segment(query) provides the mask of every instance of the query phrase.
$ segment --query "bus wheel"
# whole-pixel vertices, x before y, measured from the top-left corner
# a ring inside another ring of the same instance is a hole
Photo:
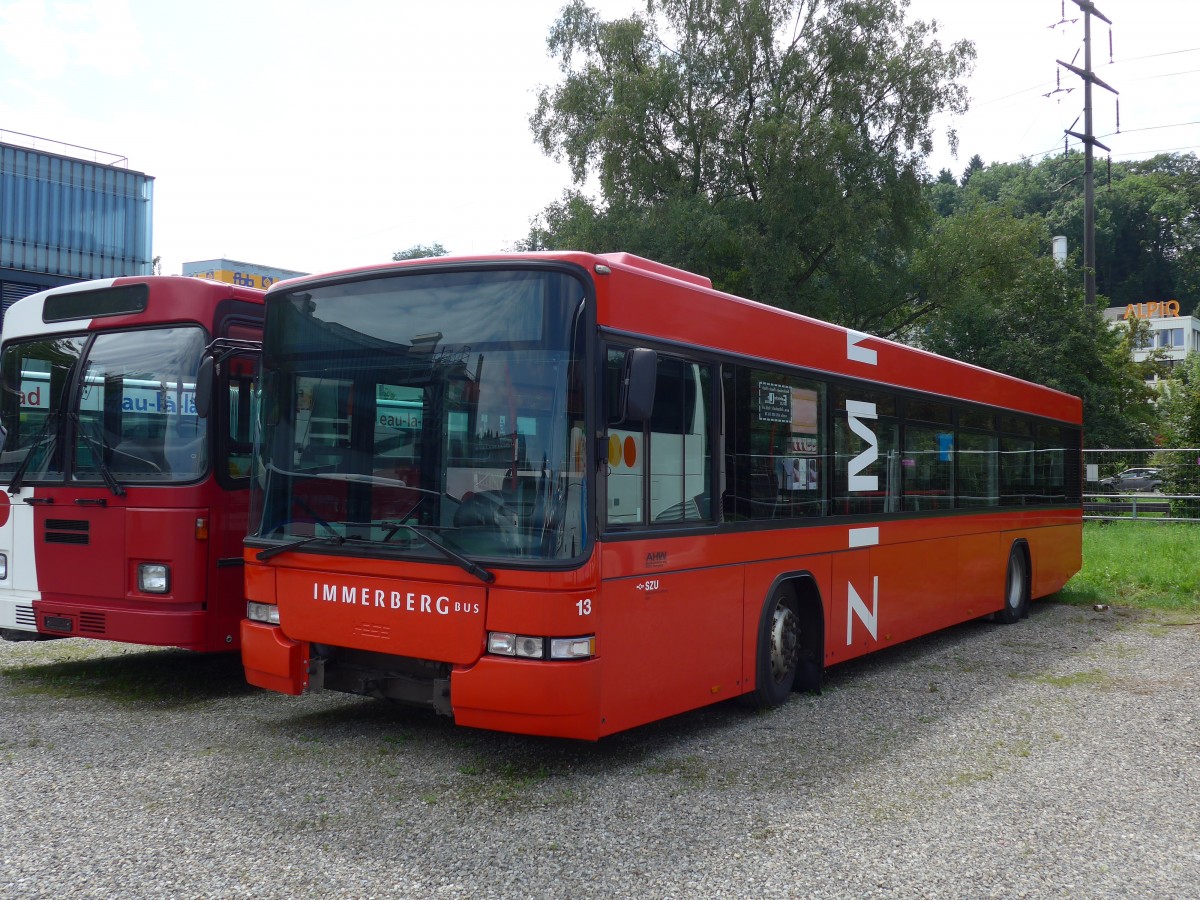
[[[995,620],[1004,624],[1013,624],[1026,615],[1029,601],[1028,576],[1028,564],[1022,546],[1014,545],[1010,553],[1007,570],[1004,607],[995,614]]]
[[[790,586],[780,586],[764,609],[759,632],[755,690],[750,696],[752,705],[762,708],[777,706],[788,698],[796,679],[800,648],[801,626],[796,599]]]

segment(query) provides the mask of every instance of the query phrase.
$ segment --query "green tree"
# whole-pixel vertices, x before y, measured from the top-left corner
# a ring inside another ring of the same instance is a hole
[[[1159,403],[1162,416],[1162,444],[1174,448],[1189,448],[1189,452],[1168,452],[1160,460],[1163,472],[1163,492],[1169,495],[1200,495],[1200,469],[1196,448],[1200,448],[1200,354],[1190,354],[1173,368],[1171,377],[1164,382]],[[1172,507],[1178,515],[1195,515],[1195,500],[1172,501]]]
[[[439,243],[428,245],[416,244],[405,250],[394,252],[392,256],[392,261],[398,261],[437,257],[448,255],[449,251]]]
[[[1140,335],[1128,328],[1111,328],[1099,311],[1084,308],[1082,285],[1076,270],[1057,266],[1050,256],[1050,238],[1040,218],[1018,218],[998,205],[982,205],[944,221],[913,264],[928,311],[912,339],[932,351],[1077,395],[1083,399],[1085,440],[1090,447],[1148,446],[1155,428],[1154,394],[1144,379],[1152,364],[1134,363],[1131,352]]]
[[[1195,309],[1200,301],[1200,179],[1200,162],[1194,154],[1166,154],[1147,159],[1098,167],[1096,206],[1097,290],[1116,305],[1155,300],[1178,299],[1185,314]],[[1032,216],[1042,217],[1052,234],[1066,235],[1073,247],[1082,247],[1084,211],[1084,156],[1078,152],[1064,156],[1047,157],[1037,164],[1030,162],[995,164],[974,170],[955,196],[941,180],[927,187],[927,193],[937,212],[944,217],[974,203],[1001,203],[1017,217]]]
[[[985,167],[981,157],[977,154],[971,157],[965,170],[964,171],[960,182],[961,186],[966,187],[971,178],[976,172],[981,170]]]
[[[548,45],[564,76],[559,84],[541,89],[530,124],[545,153],[568,162],[576,185],[534,222],[522,247],[627,250],[707,274],[720,288],[858,327],[879,324],[878,307],[892,315],[910,294],[905,286],[907,258],[929,216],[922,185],[924,159],[931,148],[931,114],[967,108],[963,78],[975,54],[969,41],[942,46],[935,24],[906,21],[907,0],[649,0],[646,14],[605,22],[581,0],[573,0],[550,31]],[[600,196],[583,193],[592,175]]]

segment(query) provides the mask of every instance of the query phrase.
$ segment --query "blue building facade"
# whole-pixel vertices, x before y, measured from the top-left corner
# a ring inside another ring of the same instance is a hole
[[[0,133],[0,302],[4,311],[19,298],[49,287],[80,280],[152,274],[152,244],[153,177],[129,169],[124,158],[37,138],[32,139],[33,147],[5,141],[6,137],[29,138],[9,131]],[[93,160],[42,149],[47,145],[69,151],[73,149],[93,155]]]

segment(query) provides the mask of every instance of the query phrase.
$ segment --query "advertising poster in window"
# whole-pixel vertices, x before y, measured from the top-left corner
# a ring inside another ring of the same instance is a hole
[[[775,458],[774,466],[776,486],[780,492],[814,491],[819,489],[818,454],[819,450],[818,431],[818,392],[812,389],[765,383],[759,383],[760,419],[789,425],[787,433],[782,439],[776,438],[775,449],[780,455]]]

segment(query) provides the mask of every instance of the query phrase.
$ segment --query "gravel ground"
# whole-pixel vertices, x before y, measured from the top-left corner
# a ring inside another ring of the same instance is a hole
[[[822,696],[796,696],[781,709],[754,714],[732,702],[589,744],[463,730],[430,714],[334,693],[291,699],[245,687],[236,660],[81,641],[0,644],[0,895],[7,897],[929,897],[1200,897],[1200,628],[1192,618],[1037,603],[1029,620],[1009,627],[974,622],[829,671]]]

